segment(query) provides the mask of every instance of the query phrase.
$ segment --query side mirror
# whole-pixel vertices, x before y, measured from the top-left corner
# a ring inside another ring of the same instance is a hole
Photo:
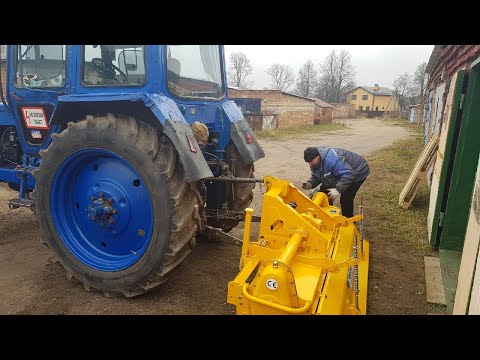
[[[125,72],[125,71],[130,72],[136,71],[142,69],[142,67],[138,65],[143,61],[143,53],[141,50],[137,50],[125,49],[120,52],[117,58],[118,65],[121,70]]]
[[[137,65],[136,64],[126,63],[125,66],[126,70],[129,71],[135,71],[137,69]]]

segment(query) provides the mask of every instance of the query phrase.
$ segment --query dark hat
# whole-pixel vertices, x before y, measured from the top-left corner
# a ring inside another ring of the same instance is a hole
[[[309,162],[316,158],[319,154],[318,149],[315,147],[309,147],[304,150],[304,158],[305,162]]]

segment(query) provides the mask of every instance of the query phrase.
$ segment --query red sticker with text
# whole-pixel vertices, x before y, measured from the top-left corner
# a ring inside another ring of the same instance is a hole
[[[48,129],[47,119],[43,107],[21,107],[22,114],[27,128],[32,129]]]

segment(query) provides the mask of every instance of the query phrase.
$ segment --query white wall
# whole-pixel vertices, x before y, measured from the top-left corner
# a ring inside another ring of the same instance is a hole
[[[442,117],[443,103],[443,96],[445,89],[445,82],[439,85],[438,85],[435,91],[435,112],[434,121],[431,134],[430,133],[430,137],[433,134],[438,134],[440,129]],[[451,84],[456,84],[453,82],[451,82]]]
[[[443,118],[443,122],[437,127],[442,130],[435,133],[440,133],[437,153],[435,161],[427,173],[427,181],[430,186],[430,202],[429,211],[427,219],[427,223],[429,234],[429,240],[431,237],[433,222],[439,187],[440,177],[444,161],[446,143],[450,122],[453,98],[454,100],[455,85],[457,77],[457,73],[452,76],[445,109],[445,115]],[[443,97],[444,87],[444,83],[442,88],[442,86],[437,87],[437,91],[435,93],[435,104],[438,98],[437,92],[441,92]],[[435,118],[437,117],[435,112]],[[433,115],[431,118],[434,119]]]

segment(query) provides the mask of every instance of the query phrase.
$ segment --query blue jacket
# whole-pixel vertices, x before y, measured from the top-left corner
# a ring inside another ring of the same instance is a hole
[[[336,188],[339,193],[343,193],[353,182],[358,182],[364,180],[369,175],[370,171],[368,164],[360,155],[344,149],[323,146],[317,148],[322,160],[318,168],[313,170],[311,178],[308,181],[312,184],[312,188],[322,184],[328,188]]]

